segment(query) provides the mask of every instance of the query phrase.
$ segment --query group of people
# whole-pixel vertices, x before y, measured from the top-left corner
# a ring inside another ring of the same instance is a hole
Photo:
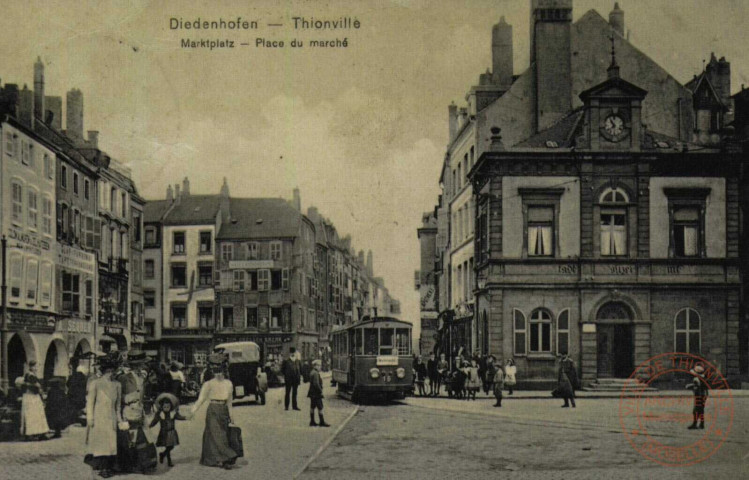
[[[310,426],[330,427],[330,425],[326,423],[323,414],[323,386],[320,372],[322,364],[321,360],[313,360],[309,367],[305,368],[301,361],[296,354],[295,348],[291,347],[288,355],[282,363],[281,370],[284,377],[285,387],[284,405],[287,412],[291,404],[293,411],[301,411],[298,407],[297,396],[298,388],[302,380],[309,383],[308,398],[310,398]],[[319,424],[315,420],[315,410],[318,410]]]
[[[474,401],[478,392],[483,389],[486,395],[493,395],[496,399],[495,407],[501,407],[505,389],[512,396],[517,380],[517,366],[512,358],[499,362],[494,355],[474,356],[466,359],[460,351],[452,363],[452,369],[443,352],[438,360],[433,352],[425,365],[420,356],[415,356],[413,364],[414,382],[419,396],[439,396],[443,384],[449,397]],[[562,407],[575,407],[575,390],[579,388],[577,372],[574,362],[568,355],[563,355],[559,357],[558,379],[557,386],[552,392],[552,396],[565,400]],[[425,391],[427,380],[429,384],[429,392]]]

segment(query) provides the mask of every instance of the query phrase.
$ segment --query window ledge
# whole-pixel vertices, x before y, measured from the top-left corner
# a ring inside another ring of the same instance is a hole
[[[556,356],[552,353],[529,353],[525,355],[527,359],[532,360],[541,360],[554,361],[556,360]]]

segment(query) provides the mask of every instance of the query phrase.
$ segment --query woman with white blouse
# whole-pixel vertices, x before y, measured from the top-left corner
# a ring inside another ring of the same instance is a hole
[[[236,460],[237,454],[229,445],[228,427],[232,420],[232,407],[233,383],[225,377],[223,366],[214,364],[210,366],[215,377],[203,384],[198,398],[191,411],[191,417],[204,403],[208,403],[200,464],[208,466],[218,466],[229,470]]]

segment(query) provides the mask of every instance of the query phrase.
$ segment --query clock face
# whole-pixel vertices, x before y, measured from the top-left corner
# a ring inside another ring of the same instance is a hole
[[[620,116],[616,115],[610,115],[605,119],[604,124],[604,130],[610,135],[614,137],[621,135],[624,131],[625,126],[624,121]]]

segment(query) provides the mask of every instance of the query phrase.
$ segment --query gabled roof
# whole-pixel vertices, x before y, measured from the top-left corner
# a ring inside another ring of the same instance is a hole
[[[584,101],[593,98],[599,98],[603,96],[607,98],[617,98],[615,97],[629,98],[633,97],[641,99],[647,95],[647,91],[617,76],[614,76],[580,93],[579,97]]]
[[[221,195],[182,195],[179,201],[175,203],[173,208],[166,215],[163,220],[164,225],[207,225],[216,223],[216,217],[219,211]]]
[[[251,239],[274,238],[290,238],[298,236],[302,215],[284,199],[276,198],[231,198],[230,203],[231,218],[227,221],[222,223],[217,239]]]
[[[572,112],[555,124],[522,142],[512,147],[512,149],[519,148],[568,148],[574,146],[574,140],[580,124],[584,117],[584,109],[580,108]]]
[[[171,206],[173,202],[170,200],[147,200],[144,206],[144,223],[155,223],[160,222]]]
[[[685,86],[695,95],[700,88],[700,87],[704,85],[712,95],[714,100],[725,109],[728,109],[728,106],[724,104],[717,92],[708,75],[704,70],[701,74],[689,82]]]

